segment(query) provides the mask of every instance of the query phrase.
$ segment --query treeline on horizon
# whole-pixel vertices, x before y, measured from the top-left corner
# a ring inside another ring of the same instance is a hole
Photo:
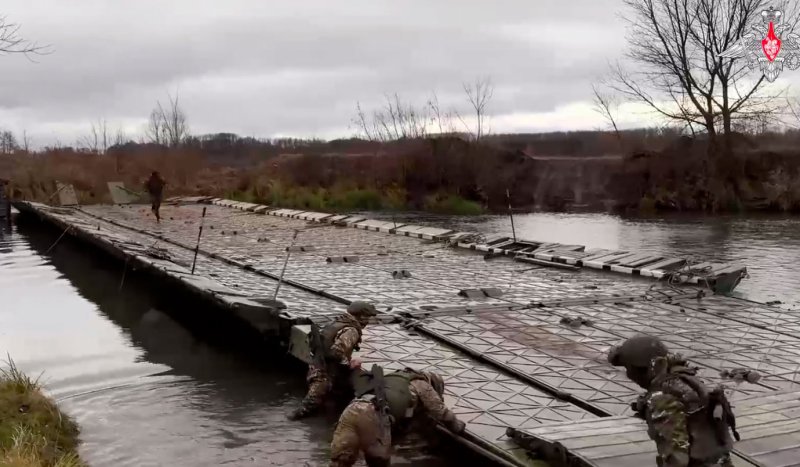
[[[797,173],[799,158],[794,153],[800,138],[800,130],[737,135],[730,173],[710,181],[704,171],[706,141],[702,135],[690,138],[671,128],[619,131],[587,131],[486,135],[478,141],[466,134],[434,135],[380,142],[357,138],[329,140],[289,138],[259,139],[227,133],[187,137],[175,148],[163,143],[128,142],[111,145],[101,152],[65,146],[26,151],[19,147],[0,155],[0,172],[11,181],[12,196],[45,202],[51,198],[57,181],[74,184],[82,203],[110,203],[106,182],[120,180],[136,191],[152,170],[159,170],[168,181],[168,194],[212,195],[281,206],[321,210],[350,210],[409,209],[461,214],[501,211],[507,208],[506,189],[514,206],[521,209],[563,210],[578,205],[594,209],[615,209],[733,211],[750,209],[788,211],[797,210],[800,197]]]

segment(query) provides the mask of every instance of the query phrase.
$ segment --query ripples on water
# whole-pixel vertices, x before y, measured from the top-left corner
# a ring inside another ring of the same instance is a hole
[[[10,354],[25,372],[41,374],[49,390],[79,422],[83,430],[82,454],[92,465],[139,466],[176,465],[324,465],[334,419],[317,418],[300,423],[285,421],[284,412],[297,404],[305,389],[301,376],[285,364],[275,365],[275,357],[250,358],[194,335],[162,311],[182,305],[165,303],[161,296],[131,277],[120,293],[121,268],[84,253],[80,246],[65,240],[49,255],[43,255],[58,233],[27,231],[0,234],[0,352]],[[800,220],[789,218],[717,218],[625,219],[604,215],[533,214],[515,216],[518,237],[581,244],[591,247],[634,249],[731,261],[742,260],[752,276],[738,288],[744,296],[758,300],[780,300],[795,307],[798,303],[796,264],[800,255]],[[397,216],[398,221],[433,224],[486,233],[511,233],[507,216],[465,218],[413,215]],[[445,466],[457,463],[423,457],[415,458],[412,450],[397,465]]]

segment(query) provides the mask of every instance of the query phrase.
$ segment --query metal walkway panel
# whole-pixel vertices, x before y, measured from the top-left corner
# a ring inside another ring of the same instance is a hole
[[[410,367],[422,371],[434,371],[442,375],[445,381],[445,402],[466,424],[469,433],[494,445],[499,449],[509,451],[508,457],[525,458],[521,448],[509,441],[506,435],[506,426],[533,428],[544,424],[596,418],[594,416],[570,404],[559,401],[525,383],[503,374],[491,367],[477,363],[473,360],[443,345],[396,326],[369,325],[365,330],[362,348],[358,354],[367,369],[374,363],[384,366],[389,371]]]
[[[540,456],[556,465],[568,465],[578,467],[639,467],[656,466],[657,451],[655,443],[648,437],[646,424],[643,420],[632,417],[611,417],[583,421],[549,425],[528,429],[515,429],[510,433],[516,442],[534,454]],[[756,465],[743,456],[734,454],[731,459],[736,467],[752,467]],[[780,464],[765,464],[776,466]]]
[[[699,312],[678,304],[651,302],[632,302],[624,306],[586,305],[570,307],[570,312],[591,320],[595,328],[611,333],[622,340],[637,334],[649,334],[661,338],[673,352],[678,352],[697,364],[720,371],[741,368],[758,371],[763,377],[760,382],[772,389],[791,389],[800,388],[797,374],[800,369],[800,339],[725,318]],[[754,385],[744,385],[739,389],[754,390]],[[708,299],[685,301],[700,304]],[[735,304],[737,300],[725,299]]]
[[[630,404],[642,390],[628,379],[622,369],[613,367],[606,360],[607,351],[622,340],[618,335],[593,326],[582,325],[578,327],[562,324],[559,316],[547,314],[545,309],[489,312],[472,315],[438,316],[422,320],[420,324],[424,329],[499,366],[510,368],[522,375],[526,375],[542,384],[551,388],[551,392],[569,395],[605,413],[615,415],[631,414]],[[723,383],[718,369],[706,367],[701,369],[699,376],[711,385]],[[735,389],[749,393],[765,391],[769,388],[744,383]]]

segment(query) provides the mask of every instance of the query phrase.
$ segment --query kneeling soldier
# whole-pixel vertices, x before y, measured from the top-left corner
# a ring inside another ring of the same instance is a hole
[[[307,394],[301,403],[301,406],[290,414],[288,418],[295,420],[309,416],[321,407],[326,397],[334,388],[350,381],[350,371],[360,366],[358,359],[352,359],[353,350],[357,350],[361,340],[363,328],[367,326],[369,319],[377,314],[375,307],[367,302],[357,301],[349,305],[346,312],[339,316],[330,324],[326,326],[320,331],[313,324],[311,340],[312,361],[309,365],[307,380],[309,386]],[[350,388],[348,388],[348,399],[353,396]]]
[[[413,420],[424,417],[436,423],[441,423],[451,431],[457,434],[464,432],[465,426],[445,405],[443,400],[444,382],[440,375],[430,372],[419,372],[409,368],[385,375],[380,367],[375,364],[371,372],[361,371],[354,375],[353,381],[356,397],[343,412],[336,426],[331,447],[331,467],[351,467],[362,451],[369,467],[382,467],[390,465],[393,428],[396,432]]]

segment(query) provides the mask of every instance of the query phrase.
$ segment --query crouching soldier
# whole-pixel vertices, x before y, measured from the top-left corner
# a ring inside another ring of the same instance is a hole
[[[442,424],[456,434],[462,433],[466,426],[445,405],[443,400],[444,382],[440,375],[430,372],[419,372],[409,368],[384,375],[381,367],[375,365],[370,373],[359,369],[354,375],[353,382],[356,397],[343,412],[336,425],[331,446],[331,467],[351,467],[357,460],[361,451],[369,467],[389,466],[392,452],[392,433],[400,434],[414,421],[425,423],[430,427],[430,422]]]
[[[331,323],[319,331],[316,325],[312,325],[311,339],[310,343],[312,358],[307,375],[308,391],[299,408],[288,415],[289,419],[296,420],[313,414],[322,406],[328,394],[333,390],[344,386],[349,400],[352,396],[352,390],[349,386],[351,370],[360,366],[360,360],[351,358],[353,351],[358,349],[362,336],[362,332],[371,317],[376,316],[377,312],[374,306],[366,302],[356,301],[349,305],[346,312],[339,316]]]
[[[678,355],[669,353],[666,347],[659,339],[648,336],[637,336],[627,340],[621,345],[610,350],[608,360],[612,365],[625,367],[627,376],[647,391],[634,405],[634,409],[647,421],[648,435],[655,441],[658,453],[657,465],[661,467],[680,467],[733,466],[730,457],[733,442],[731,431],[738,442],[739,436],[735,428],[735,419],[722,387],[709,391],[696,375],[697,368],[689,367],[685,360]]]

